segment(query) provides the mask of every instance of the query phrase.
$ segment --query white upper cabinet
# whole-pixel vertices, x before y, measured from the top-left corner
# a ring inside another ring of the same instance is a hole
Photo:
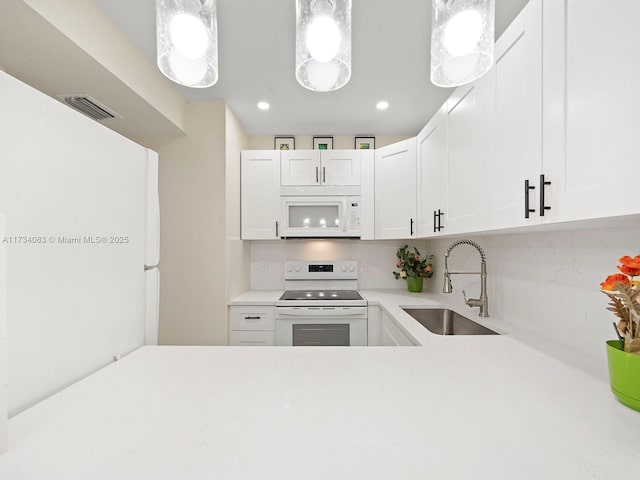
[[[495,123],[492,98],[493,77],[485,75],[472,84],[458,87],[448,99],[447,112],[448,142],[446,226],[448,234],[471,232],[488,228],[490,223],[489,202],[491,192],[487,183],[489,170],[493,160],[494,143],[492,136]]]
[[[251,150],[241,152],[241,236],[243,240],[279,239],[280,164],[280,152],[273,150]]]
[[[616,0],[604,3],[594,0],[545,1],[544,21],[545,139],[545,163],[549,157],[555,159],[551,190],[557,191],[559,211],[556,218],[561,221],[575,220],[640,213],[640,202],[637,191],[638,153],[640,149],[640,63],[638,59],[640,4],[637,0]]]
[[[445,233],[446,215],[445,208],[447,200],[446,184],[447,180],[447,104],[445,103],[417,136],[417,225],[416,229],[418,238]]]
[[[542,0],[531,0],[495,44],[496,63],[488,75],[494,77],[495,127],[496,146],[491,179],[493,226],[497,228],[514,227],[540,223],[540,213],[550,213],[540,209],[540,175],[544,173],[542,162]]]
[[[361,167],[360,154],[359,150],[290,150],[288,151],[280,151],[281,157],[281,185],[288,186],[313,186],[320,185],[345,186],[360,185],[360,171]]]
[[[375,150],[375,239],[406,239],[415,237],[416,201],[416,137],[380,148]]]
[[[280,181],[281,185],[290,185],[294,186],[303,185],[320,185],[320,150],[285,150],[280,152]]]

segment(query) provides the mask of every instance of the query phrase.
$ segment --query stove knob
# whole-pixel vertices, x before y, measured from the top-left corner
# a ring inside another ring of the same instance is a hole
[[[344,272],[348,271],[347,270],[347,266],[346,265],[342,265],[341,267],[341,271]]]
[[[300,272],[301,270],[301,266],[298,264],[295,265],[295,270],[296,272]]]
[[[350,265],[349,267],[349,271],[352,272],[356,271],[355,270],[355,266],[354,265]]]
[[[287,266],[287,270],[288,272],[292,272],[293,268],[294,267],[290,264],[288,265]]]

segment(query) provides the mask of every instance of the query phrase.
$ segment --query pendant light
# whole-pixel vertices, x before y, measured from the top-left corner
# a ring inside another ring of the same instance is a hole
[[[495,0],[432,0],[431,76],[432,83],[441,87],[452,87],[470,83],[484,74],[493,66],[494,50],[495,8]]]
[[[195,88],[203,88],[208,87],[216,83],[218,79],[218,48],[217,33],[216,0],[156,0],[157,60],[157,64],[161,72],[167,77],[178,84]]]
[[[313,91],[324,92],[336,90],[344,86],[351,79],[351,0],[296,0],[296,78],[303,87]]]

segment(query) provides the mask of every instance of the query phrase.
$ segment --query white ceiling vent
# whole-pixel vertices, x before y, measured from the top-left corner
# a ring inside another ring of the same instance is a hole
[[[66,104],[95,120],[101,121],[113,118],[123,118],[90,96],[85,94],[65,94],[63,95],[58,95]]]

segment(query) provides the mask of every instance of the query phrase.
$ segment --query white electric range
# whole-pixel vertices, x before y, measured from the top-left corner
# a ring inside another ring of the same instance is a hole
[[[367,346],[367,303],[357,290],[357,282],[358,270],[356,261],[322,261],[318,262],[298,261],[286,261],[285,266],[285,291],[276,302],[276,345],[303,346]]]

